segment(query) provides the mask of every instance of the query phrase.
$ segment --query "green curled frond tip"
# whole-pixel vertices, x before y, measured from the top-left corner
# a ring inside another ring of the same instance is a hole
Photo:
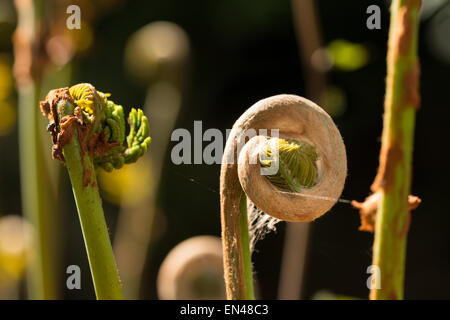
[[[101,167],[108,172],[114,169],[119,169],[125,164],[136,162],[147,150],[151,142],[148,120],[141,109],[132,108],[128,118],[128,122],[130,126],[130,131],[127,137],[125,133],[126,129],[126,122],[123,107],[108,99],[111,95],[108,93],[103,93],[95,89],[93,85],[86,83],[81,83],[69,88],[69,92],[76,105],[80,107],[82,111],[84,120],[92,126],[88,137],[95,138],[100,143],[107,146],[101,154],[94,154],[94,164]]]
[[[289,141],[284,139],[278,139],[277,143],[278,147],[278,154],[272,152],[273,144],[267,141],[260,155],[260,161],[261,167],[271,167],[274,161],[278,161],[278,172],[273,175],[266,175],[266,178],[275,186],[283,191],[296,192],[300,192],[302,188],[311,188],[315,183],[317,175],[316,161],[318,157],[313,147],[307,143],[303,142],[301,143],[293,140]]]

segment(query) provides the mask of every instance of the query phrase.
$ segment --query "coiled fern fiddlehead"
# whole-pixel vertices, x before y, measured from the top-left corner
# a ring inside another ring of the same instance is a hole
[[[226,144],[221,171],[221,181],[220,185],[222,237],[224,254],[224,271],[228,299],[250,299],[254,297],[253,290],[247,215],[247,197],[258,208],[267,214],[281,220],[296,222],[312,221],[327,212],[337,201],[343,189],[347,170],[345,147],[339,132],[329,115],[317,105],[306,99],[292,95],[278,95],[260,101],[247,110],[235,123]],[[274,164],[278,164],[279,171],[262,176],[261,170]],[[244,138],[250,130],[259,130],[259,134],[252,137],[245,143]],[[274,129],[279,130],[279,137],[271,137],[260,132],[267,133]],[[244,146],[239,150],[240,145]]]
[[[98,299],[122,299],[122,292],[114,257],[106,225],[96,179],[95,168],[100,167],[108,171],[121,168],[124,164],[135,162],[147,149],[150,143],[148,122],[141,110],[132,109],[129,116],[129,121],[131,128],[125,146],[125,120],[122,106],[116,104],[108,99],[109,95],[96,90],[92,85],[84,83],[68,88],[63,88],[50,91],[47,96],[45,101],[41,102],[41,111],[49,120],[48,130],[51,134],[53,143],[52,157],[58,159],[67,166],[78,211],[83,233],[96,294]]]

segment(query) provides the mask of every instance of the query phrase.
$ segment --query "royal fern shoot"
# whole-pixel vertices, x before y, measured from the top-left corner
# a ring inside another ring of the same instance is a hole
[[[132,109],[127,120],[130,126],[129,135],[125,137],[125,120],[123,108],[107,98],[111,96],[97,90],[91,84],[83,83],[69,88],[63,88],[52,90],[48,93],[46,100],[40,103],[41,112],[49,119],[48,130],[51,134],[53,144],[52,153],[53,158],[61,161],[67,167],[78,211],[88,257],[96,295],[98,299],[122,299],[122,290],[103,212],[101,199],[99,195],[95,170],[99,168],[109,171],[120,168],[125,164],[133,163],[145,153],[150,143],[148,120],[140,109]]]

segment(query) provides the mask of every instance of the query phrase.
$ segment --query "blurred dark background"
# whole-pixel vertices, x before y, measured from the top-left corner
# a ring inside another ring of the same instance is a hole
[[[180,113],[175,127],[193,131],[193,120],[203,120],[203,130],[216,127],[224,133],[247,108],[260,99],[282,93],[306,95],[305,77],[295,33],[291,2],[270,0],[184,1],[166,0],[157,1],[101,1],[106,9],[91,24],[93,39],[89,49],[76,56],[72,62],[72,83],[90,82],[100,90],[112,93],[112,97],[126,108],[144,105],[146,90],[130,80],[124,66],[125,46],[131,34],[146,24],[160,20],[175,22],[188,33],[191,47],[191,60]],[[421,78],[422,106],[417,115],[412,193],[421,197],[423,202],[413,213],[408,240],[405,299],[449,298],[450,272],[450,211],[445,205],[450,175],[447,146],[450,106],[447,95],[450,66],[450,1],[427,1],[422,14],[419,49],[422,69]],[[317,6],[323,45],[333,54],[339,55],[331,44],[338,40],[349,46],[360,44],[366,59],[359,65],[339,65],[339,56],[327,74],[327,87],[337,100],[334,119],[345,141],[348,158],[348,177],[342,198],[361,201],[367,196],[378,166],[384,95],[386,42],[389,24],[389,1],[360,0],[342,1],[320,0]],[[142,291],[142,298],[157,299],[155,279],[161,262],[172,247],[188,237],[205,234],[220,235],[219,202],[219,181],[220,165],[174,165],[170,160],[170,150],[176,143],[170,142],[157,195],[161,210],[155,218],[156,234],[149,248]],[[358,231],[359,215],[348,203],[338,203],[331,211],[313,223],[306,269],[304,296],[309,299],[320,290],[366,299],[368,295],[366,269],[371,263],[373,234]],[[64,298],[94,298],[84,246],[68,180],[64,185],[65,211],[60,213],[64,220],[63,237],[63,265],[79,264],[84,273],[81,291],[68,291],[61,280]],[[21,213],[17,129],[14,124],[0,136],[0,214]],[[253,259],[261,298],[276,299],[285,226],[280,222],[277,231],[258,243]],[[11,66],[13,60],[11,38],[16,19],[5,19],[9,1],[2,0],[0,12],[0,53],[5,64]],[[368,30],[366,8],[372,4],[380,5],[382,15],[381,30]],[[114,231],[118,210],[118,206],[104,201],[109,229]],[[80,4],[83,19],[85,2],[73,0],[71,4]],[[58,276],[65,279],[65,267]],[[152,128],[152,113],[148,120]],[[14,107],[14,93],[10,99]]]

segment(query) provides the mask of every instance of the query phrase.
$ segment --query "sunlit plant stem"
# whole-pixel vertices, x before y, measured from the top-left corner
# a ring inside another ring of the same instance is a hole
[[[391,20],[387,60],[387,74],[384,122],[383,129],[379,171],[372,187],[372,191],[381,193],[376,218],[373,265],[378,266],[380,273],[379,286],[371,289],[370,299],[403,299],[403,294],[407,236],[409,225],[409,219],[408,196],[410,192],[411,184],[412,156],[416,110],[420,104],[419,88],[419,66],[417,54],[419,15],[422,0],[393,0],[391,6]]]

